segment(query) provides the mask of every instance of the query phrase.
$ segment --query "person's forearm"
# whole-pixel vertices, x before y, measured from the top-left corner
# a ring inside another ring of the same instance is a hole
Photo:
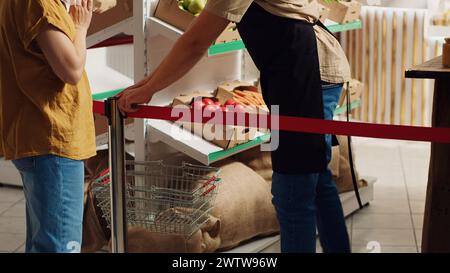
[[[85,67],[86,63],[86,56],[87,52],[86,43],[87,30],[83,28],[77,28],[76,31],[76,35],[74,41],[74,46],[76,51],[78,62],[78,70],[79,70],[83,71]]]
[[[196,43],[196,38],[183,35],[176,43],[169,54],[155,71],[154,71],[145,84],[149,94],[153,94],[169,86],[189,72],[193,68],[195,64],[199,62],[207,50],[209,46]]]

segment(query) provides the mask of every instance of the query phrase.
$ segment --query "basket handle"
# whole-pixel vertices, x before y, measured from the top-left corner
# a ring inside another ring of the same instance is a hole
[[[214,176],[212,177],[206,182],[202,185],[202,188],[204,188],[211,184],[211,183],[217,179],[217,178],[218,177]]]
[[[212,185],[209,189],[202,194],[202,198],[203,197],[207,195],[211,192],[216,188],[216,185]]]

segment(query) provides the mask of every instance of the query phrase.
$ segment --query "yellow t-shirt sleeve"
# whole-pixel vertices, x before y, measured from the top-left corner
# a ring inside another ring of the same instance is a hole
[[[208,0],[206,5],[205,10],[220,17],[224,18],[232,22],[240,22],[242,18],[254,0]]]
[[[50,25],[56,28],[68,36],[72,40],[71,34],[68,26],[68,22],[61,16],[61,12],[65,12],[64,8],[60,2],[61,1],[47,0],[24,0],[28,2],[26,6],[27,11],[22,13],[22,18],[16,20],[20,20],[22,24],[22,41],[25,48],[29,48],[30,45],[43,30],[46,26]]]

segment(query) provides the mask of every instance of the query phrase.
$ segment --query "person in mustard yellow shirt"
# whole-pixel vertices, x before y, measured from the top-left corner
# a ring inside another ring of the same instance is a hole
[[[95,137],[91,95],[89,84],[84,68],[86,59],[86,37],[92,16],[93,5],[92,0],[82,0],[78,6],[71,6],[71,0],[1,0],[0,5],[0,151],[7,160],[12,160],[21,175],[26,203],[26,252],[79,252],[81,248],[82,232],[84,168],[83,160],[96,155]]]
[[[181,37],[177,41],[168,55],[150,76],[120,94],[119,106],[122,112],[128,113],[137,111],[136,105],[148,102],[156,92],[169,86],[183,76],[202,58],[209,47],[225,29],[230,22],[235,22],[248,51],[260,72],[262,93],[267,106],[279,106],[279,114],[285,116],[303,117],[332,120],[342,89],[342,84],[350,80],[350,68],[344,53],[337,40],[319,20],[319,7],[316,0],[208,0],[204,10]],[[272,165],[273,169],[272,188],[273,200],[280,226],[282,252],[316,252],[316,230],[318,230],[321,244],[324,252],[350,253],[349,238],[338,193],[327,165],[331,158],[332,137],[328,135],[310,134],[279,131],[279,147],[272,152]]]

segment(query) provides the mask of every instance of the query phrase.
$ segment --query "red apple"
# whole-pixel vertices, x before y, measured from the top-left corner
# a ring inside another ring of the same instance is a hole
[[[246,112],[245,106],[244,106],[240,104],[236,104],[234,107],[235,112],[242,113]]]
[[[205,105],[213,105],[214,103],[215,102],[211,99],[209,98],[205,98],[201,101],[203,101]]]
[[[214,112],[220,109],[220,106],[218,106],[213,104],[211,105],[206,105],[204,109],[205,112]]]
[[[213,103],[215,104],[213,105],[222,106],[220,102],[217,101]]]
[[[222,112],[226,112],[224,113],[230,112],[230,107],[222,106],[220,107],[222,108],[220,108]]]
[[[192,107],[195,109],[203,109],[205,107],[205,103],[203,101],[197,100],[193,102]]]
[[[226,101],[224,105],[226,106],[231,105],[229,106],[234,106],[238,103],[232,99],[230,99]]]

